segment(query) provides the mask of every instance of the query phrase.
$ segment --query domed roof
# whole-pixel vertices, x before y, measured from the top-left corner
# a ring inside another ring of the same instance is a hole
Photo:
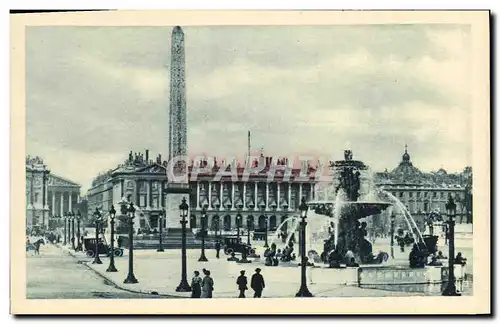
[[[407,180],[413,181],[418,180],[422,174],[422,173],[418,168],[414,167],[411,161],[410,156],[407,151],[407,145],[405,145],[405,152],[402,157],[402,161],[400,163],[391,173],[391,177],[398,179],[402,181],[409,181]]]

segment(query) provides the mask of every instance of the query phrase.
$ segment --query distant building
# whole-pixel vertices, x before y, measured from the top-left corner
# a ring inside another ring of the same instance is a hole
[[[390,172],[386,170],[376,174],[376,185],[390,193],[400,200],[417,220],[423,221],[427,215],[433,212],[442,214],[446,214],[446,210],[445,206],[447,202],[449,193],[454,198],[457,205],[457,221],[466,220],[470,218],[472,204],[467,201],[472,197],[469,197],[470,190],[467,189],[472,179],[472,169],[469,167],[460,173],[448,173],[442,168],[435,172],[425,173],[414,166],[406,147],[405,151],[398,166]]]
[[[76,211],[76,204],[79,203],[80,185],[76,183],[57,175],[50,171],[41,158],[28,156],[26,160],[26,223],[29,228],[35,225],[48,227],[51,219],[60,217],[70,210]]]
[[[231,177],[224,176],[217,179],[216,174],[222,168],[229,171],[232,164],[226,165],[224,161],[200,162],[209,167],[210,171],[198,174],[196,180],[189,183],[191,188],[190,201],[190,218],[188,226],[192,228],[200,227],[200,218],[203,205],[207,206],[207,226],[211,229],[236,229],[237,215],[241,215],[240,228],[246,228],[248,222],[252,228],[264,228],[267,215],[269,229],[275,229],[287,216],[287,212],[296,211],[300,203],[300,197],[305,195],[309,199],[314,199],[314,175],[308,170],[286,167],[286,159],[281,159],[276,167],[276,176],[268,183],[267,173],[272,163],[272,158],[261,155],[260,161],[253,161],[254,165],[262,163],[266,166],[257,174],[251,174],[247,180],[242,178],[244,167],[236,166],[237,181],[233,183]],[[87,194],[89,214],[97,207],[107,212],[113,203],[116,207],[122,197],[133,202],[138,208],[135,225],[143,228],[158,227],[158,216],[165,206],[166,172],[167,163],[158,155],[155,161],[149,159],[149,150],[144,154],[130,152],[129,157],[124,163],[111,170],[97,176]],[[295,181],[301,172],[311,175],[300,182]],[[191,175],[194,161],[192,161],[188,171]]]

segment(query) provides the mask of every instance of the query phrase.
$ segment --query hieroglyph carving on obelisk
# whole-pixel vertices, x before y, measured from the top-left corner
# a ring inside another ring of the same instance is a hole
[[[187,127],[186,104],[185,75],[185,61],[184,34],[181,27],[177,26],[173,28],[171,43],[171,62],[170,85],[170,98],[169,143],[169,162],[175,157],[186,156],[187,152]]]

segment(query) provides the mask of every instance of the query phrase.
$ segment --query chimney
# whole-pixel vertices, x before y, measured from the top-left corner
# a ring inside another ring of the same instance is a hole
[[[145,154],[145,161],[148,162],[149,162],[149,149],[146,149]]]

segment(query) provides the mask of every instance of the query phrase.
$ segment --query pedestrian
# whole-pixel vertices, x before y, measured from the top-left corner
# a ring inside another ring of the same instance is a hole
[[[215,244],[216,256],[217,259],[219,259],[220,255],[221,246],[220,241],[217,240]]]
[[[237,279],[236,284],[238,285],[238,289],[240,292],[238,298],[246,298],[245,295],[245,290],[247,290],[247,278],[245,275],[245,270],[241,270],[240,272],[240,276]]]
[[[254,291],[254,298],[261,298],[263,289],[265,288],[265,284],[263,276],[260,274],[261,270],[260,268],[256,268],[255,272],[252,276],[251,281],[251,287]]]
[[[212,293],[214,289],[214,282],[212,278],[210,276],[210,271],[208,270],[204,270],[205,277],[202,279],[201,294],[201,298],[212,298]]]
[[[199,276],[199,271],[194,271],[194,276],[192,279],[191,285],[192,291],[191,298],[200,298],[201,296],[201,290],[202,280]]]

